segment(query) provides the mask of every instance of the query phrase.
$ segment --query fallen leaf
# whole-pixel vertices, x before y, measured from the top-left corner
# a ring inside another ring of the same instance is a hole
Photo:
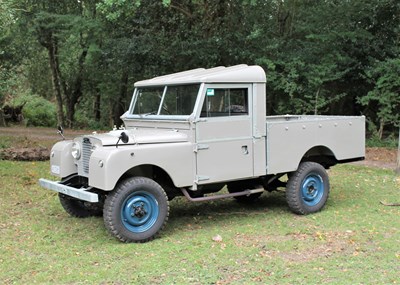
[[[216,242],[222,242],[223,239],[222,238],[220,235],[215,235],[217,236],[212,237],[212,240]]]

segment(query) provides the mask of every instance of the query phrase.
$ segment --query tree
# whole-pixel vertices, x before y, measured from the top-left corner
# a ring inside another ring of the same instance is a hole
[[[58,123],[64,125],[72,126],[74,121],[74,116],[76,105],[83,96],[84,67],[89,47],[96,35],[97,23],[94,18],[93,11],[96,1],[89,0],[65,3],[61,2],[35,1],[28,0],[24,4],[26,8],[21,15],[20,25],[25,24],[30,28],[26,32],[35,37],[40,45],[46,49],[50,68],[54,92],[57,103],[57,113]],[[65,122],[64,106],[66,110],[66,120]]]
[[[384,126],[388,124],[397,126],[400,126],[400,69],[400,61],[399,57],[394,59],[388,59],[382,62],[378,62],[366,72],[369,81],[374,88],[365,96],[359,98],[360,103],[365,106],[368,106],[376,115],[379,122],[379,126],[378,135],[380,139],[382,139],[384,128]]]
[[[7,36],[0,38],[2,72],[0,89],[13,90],[11,82],[18,82],[20,72],[29,84],[28,88],[48,99],[53,97],[57,103],[58,121],[70,125],[120,125],[119,117],[128,107],[134,81],[197,67],[228,66],[243,63],[260,65],[267,71],[267,111],[269,115],[286,113],[309,114],[364,114],[379,130],[382,122],[386,130],[392,130],[398,110],[396,93],[398,84],[396,78],[399,50],[400,2],[395,0],[316,1],[250,0],[133,0],[94,0],[68,1],[26,0],[21,1],[7,0],[7,9],[12,8],[12,14],[0,12],[1,21],[11,15],[16,15],[9,23]],[[22,46],[24,41],[29,42],[28,49],[20,51],[15,47]],[[46,94],[49,84],[54,85],[51,96]]]
[[[2,0],[0,3],[0,27],[3,31],[4,30],[15,22],[15,19],[16,9],[14,5],[14,1],[12,0]]]

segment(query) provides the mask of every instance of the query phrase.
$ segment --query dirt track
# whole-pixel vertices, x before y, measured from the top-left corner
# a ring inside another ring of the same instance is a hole
[[[356,162],[353,164],[368,166],[372,167],[376,167],[388,169],[396,169],[397,154],[397,150],[395,149],[379,148],[373,147],[375,148],[366,148],[366,158],[364,161]]]
[[[61,138],[56,129],[48,128],[36,128],[14,127],[9,127],[5,128],[0,128],[0,158],[12,160],[47,160],[49,157],[49,153],[52,145],[61,139]],[[396,169],[397,149],[375,148],[366,148],[366,160],[360,162],[356,162],[355,164],[381,168]],[[92,132],[88,130],[65,130],[65,136],[67,140],[79,135]]]
[[[40,161],[49,159],[50,150],[53,144],[62,139],[60,135],[58,134],[56,129],[48,128],[36,128],[14,127],[2,127],[0,130],[0,158],[8,160],[33,161]],[[78,135],[90,132],[91,131],[77,130],[66,130],[64,135],[68,140]]]

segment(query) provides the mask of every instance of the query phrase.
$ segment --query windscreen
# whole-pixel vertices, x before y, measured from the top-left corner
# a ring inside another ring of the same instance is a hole
[[[132,114],[141,115],[188,115],[192,114],[197,97],[200,85],[196,84],[194,85],[182,85],[159,87],[144,87],[137,90]]]
[[[157,114],[160,103],[163,95],[164,89],[163,87],[159,87],[155,88],[139,88],[137,91],[136,95],[134,108],[132,114],[138,114],[142,115],[147,114]]]

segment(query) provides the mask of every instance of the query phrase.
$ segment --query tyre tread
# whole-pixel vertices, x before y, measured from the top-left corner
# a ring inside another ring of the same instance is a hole
[[[69,197],[63,194],[59,193],[59,197],[60,203],[64,209],[70,216],[78,218],[85,218],[93,216],[96,216],[95,213],[86,208],[78,203],[82,202],[73,198],[69,198]]]
[[[158,236],[163,229],[167,223],[169,216],[169,209],[170,209],[167,195],[160,185],[154,181],[148,178],[144,177],[136,177],[132,178],[129,178],[121,182],[111,194],[110,193],[105,201],[103,216],[104,216],[104,223],[106,228],[110,233],[110,234],[118,239],[123,242],[127,243],[131,242],[138,243],[144,243],[152,240]],[[135,184],[148,184],[153,186],[162,190],[160,193],[166,201],[167,205],[167,213],[162,225],[156,233],[146,238],[142,239],[133,239],[126,237],[118,227],[117,225],[117,221],[114,220],[113,213],[113,209],[116,207],[117,201],[124,192]]]
[[[292,174],[287,184],[286,195],[286,199],[290,209],[293,212],[300,215],[304,215],[320,211],[324,206],[328,198],[330,189],[328,176],[324,168],[320,164],[313,162],[302,162],[297,170]],[[326,184],[327,190],[326,196],[323,199],[323,203],[317,207],[314,207],[318,210],[311,210],[311,208],[307,206],[303,203],[299,193],[302,181],[307,174],[312,171],[320,171],[326,179],[324,179],[324,184]]]

